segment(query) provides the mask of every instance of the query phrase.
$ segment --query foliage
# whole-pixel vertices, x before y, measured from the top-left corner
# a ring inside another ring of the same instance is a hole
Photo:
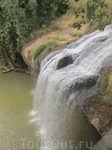
[[[37,56],[45,49],[49,52],[50,51],[55,47],[57,46],[57,42],[53,40],[51,40],[47,42],[38,46],[34,51],[33,53],[33,57],[35,60]]]
[[[60,41],[64,41],[67,40],[63,37],[60,37],[59,40]]]
[[[49,41],[46,43],[45,42],[46,48],[46,49],[48,52],[52,50],[53,48],[57,46],[57,42],[55,40],[51,41],[53,40]]]
[[[57,47],[57,42],[53,40],[51,40],[47,42],[45,44],[46,48],[47,47],[51,46],[53,49],[56,45]]]
[[[48,27],[49,25],[50,24],[52,20],[56,19],[56,18],[61,16],[66,13],[69,8],[69,0],[62,0],[64,1],[60,0],[51,0],[53,1],[49,0],[43,0],[39,1],[41,0],[36,0],[37,5],[36,6],[36,14],[38,19],[39,25],[41,28],[43,24],[47,25]]]
[[[39,45],[34,51],[33,53],[33,57],[35,60],[37,56],[45,49],[45,45],[43,44]]]
[[[53,47],[49,46],[46,48],[47,52],[48,52],[52,50],[52,48]]]
[[[112,12],[109,12],[108,9],[108,5],[106,1],[104,0],[87,0],[87,1],[86,5],[81,5],[83,4],[83,0],[75,0],[75,3],[79,3],[79,7],[75,10],[75,16],[76,18],[80,18],[80,21],[75,21],[73,25],[73,26],[78,28],[79,30],[82,26],[82,24],[89,23],[90,26],[95,26],[96,24],[98,28],[102,30],[103,28],[104,30],[104,28],[107,23],[107,19],[108,17],[108,22],[110,22],[112,18]]]
[[[19,61],[23,61],[21,55],[21,48],[26,39],[26,38],[29,34],[31,30],[35,28],[36,27],[34,26],[41,27],[44,25],[50,26],[49,25],[53,19],[55,19],[60,16],[66,13],[69,8],[69,4],[68,1],[70,0],[62,0],[64,1],[58,0],[32,0],[8,0],[10,1],[4,0],[0,0],[0,60],[3,64],[7,65],[9,61],[10,62],[16,67],[16,64],[19,63],[21,62]],[[36,51],[36,56],[42,49],[42,47]]]
[[[78,32],[70,32],[70,34],[69,32],[70,36],[78,36]]]
[[[8,1],[3,1],[1,0],[0,3],[0,57],[1,55],[0,60],[3,64],[7,65],[8,62],[10,62],[16,67],[17,60],[18,61],[21,61],[22,59],[20,54],[20,50],[22,45],[25,40],[25,38],[28,34],[28,32],[30,29],[30,27],[24,15],[24,13],[21,8],[18,7],[18,3],[15,1],[11,1],[11,0],[7,2]],[[22,62],[18,62],[20,63]]]
[[[108,83],[109,77],[111,73],[111,69],[109,67],[104,73],[101,78],[100,87],[101,91],[103,91],[103,93],[108,86]]]

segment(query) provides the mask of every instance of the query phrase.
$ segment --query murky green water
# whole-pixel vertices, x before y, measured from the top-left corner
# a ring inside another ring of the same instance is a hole
[[[29,112],[32,110],[33,96],[31,93],[32,91],[32,82],[33,82],[29,76],[25,74],[12,72],[11,73],[5,74],[4,75],[0,73],[0,150],[21,150],[23,145],[23,141],[22,139],[36,140],[37,137],[35,135],[35,127],[32,125],[34,124],[29,124],[29,120],[30,120],[29,116]]]
[[[32,149],[35,150],[40,150],[40,148],[37,148],[38,146],[39,137],[37,137],[37,133],[38,129],[37,125],[30,123],[31,117],[28,113],[32,110],[33,104],[33,96],[32,92],[35,87],[34,82],[31,78],[31,77],[25,74],[12,72],[11,73],[5,74],[4,75],[0,73],[0,150],[23,150],[21,149],[28,150]],[[83,116],[84,115],[77,115],[77,118],[75,118],[75,124],[73,120],[75,134],[77,139],[75,139],[76,141],[76,146],[78,150],[79,148],[80,141],[83,141],[84,144],[82,150],[84,150],[89,149],[85,146],[86,142],[91,142],[92,141],[94,145],[100,138],[99,136],[87,122]]]

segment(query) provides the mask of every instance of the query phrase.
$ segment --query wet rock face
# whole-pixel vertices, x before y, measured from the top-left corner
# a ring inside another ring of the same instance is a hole
[[[57,65],[57,69],[60,69],[67,66],[68,65],[73,63],[73,60],[71,56],[66,56],[61,59],[59,61]]]
[[[99,77],[99,75],[91,77],[90,78],[86,80],[87,85],[86,88],[90,88],[94,86],[97,82]]]
[[[83,79],[80,79],[76,82],[75,86],[75,90],[79,91],[80,90],[84,89],[88,89],[96,85],[96,84],[98,80],[99,76],[98,75],[94,76],[96,75]]]

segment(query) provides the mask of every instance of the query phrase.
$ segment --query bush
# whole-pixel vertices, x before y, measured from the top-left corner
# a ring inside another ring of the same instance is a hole
[[[47,52],[51,51],[52,47],[50,46],[49,46],[46,48]]]
[[[110,23],[110,22],[112,19],[112,11],[108,9],[108,5],[109,1],[108,2],[105,0],[99,0],[101,1],[95,0],[87,0],[85,4],[81,3],[84,1],[80,0],[75,0],[75,2],[79,4],[79,6],[75,11],[75,18],[77,19],[79,19],[74,22],[73,27],[80,29],[82,27],[82,23],[83,24],[89,23],[90,26],[96,26],[101,30],[103,30],[106,24]]]
[[[45,43],[40,45],[34,50],[33,54],[33,58],[36,59],[37,56],[45,49],[49,52],[50,51],[55,47],[57,46],[57,42],[55,41],[51,41],[53,40],[49,41]]]
[[[51,41],[53,40],[46,42],[45,45],[47,47],[52,46],[50,47],[54,47],[58,44],[57,43],[56,41]]]
[[[33,54],[33,58],[36,59],[37,56],[45,49],[45,45],[43,44],[41,45],[40,45],[34,50]]]
[[[57,46],[57,42],[53,40],[54,41],[50,40],[52,41],[47,41],[49,42],[45,43],[46,49],[48,52],[52,50],[53,48]]]

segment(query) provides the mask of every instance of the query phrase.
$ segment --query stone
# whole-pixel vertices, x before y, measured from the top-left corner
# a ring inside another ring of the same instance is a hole
[[[66,56],[61,59],[59,61],[57,65],[57,69],[60,69],[67,66],[68,65],[73,63],[73,60],[71,56]]]
[[[103,138],[107,144],[110,148],[111,150],[112,148],[112,128],[110,131],[106,133],[106,134]]]
[[[98,75],[92,75],[94,76],[87,77],[84,79],[78,79],[78,80],[75,85],[75,92],[77,90],[78,91],[86,88],[87,89],[88,89],[96,85],[97,82],[99,77]]]
[[[98,132],[99,130],[99,118],[94,118],[91,122],[91,123],[97,130]]]

